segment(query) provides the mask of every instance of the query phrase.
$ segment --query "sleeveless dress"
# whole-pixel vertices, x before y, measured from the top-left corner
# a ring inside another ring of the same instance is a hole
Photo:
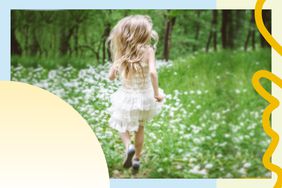
[[[154,97],[154,93],[149,73],[149,67],[148,63],[143,62],[145,63],[141,63],[143,73],[137,73],[133,74],[129,80],[121,76],[121,86],[116,92],[111,95],[111,101],[112,105],[108,110],[111,116],[109,122],[110,127],[115,129],[120,132],[127,132],[125,131],[133,132],[138,131],[139,126],[140,122],[145,122],[150,120],[161,111],[161,108],[164,102],[156,102],[156,99]],[[159,88],[159,93],[163,95],[163,91]]]

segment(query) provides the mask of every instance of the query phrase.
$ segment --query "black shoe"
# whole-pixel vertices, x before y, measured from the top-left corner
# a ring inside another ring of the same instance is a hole
[[[140,166],[140,160],[135,158],[134,160],[133,158],[132,165],[132,174],[134,175],[138,173]]]
[[[130,145],[126,154],[125,161],[124,159],[123,166],[125,168],[130,168],[132,165],[132,159],[135,153],[135,150],[134,145]]]

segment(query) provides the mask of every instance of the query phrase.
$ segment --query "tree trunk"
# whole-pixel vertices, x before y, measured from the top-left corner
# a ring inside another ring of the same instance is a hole
[[[269,10],[263,10],[262,15],[264,23],[268,31],[271,33],[271,11]],[[260,43],[262,48],[269,47],[270,47],[268,43],[260,33]]]
[[[255,31],[256,33],[255,23],[254,10],[252,10],[251,20],[251,24],[252,34],[251,33],[252,41],[252,49],[255,50]]]
[[[213,26],[213,43],[214,51],[217,51],[217,16],[218,18],[217,10],[213,10],[213,22],[212,20]]]
[[[66,28],[62,27],[62,30],[60,38],[60,46],[59,50],[61,55],[67,55],[70,51],[70,39],[73,34],[74,30],[74,28]]]
[[[242,20],[243,16],[242,18],[243,15],[241,10],[236,10],[236,14],[234,15],[236,15],[235,20],[235,28],[240,28],[241,26]]]
[[[246,31],[243,31],[246,29],[235,29],[238,28],[242,28],[243,25],[245,25],[246,16],[246,12],[243,10],[236,10],[234,13],[234,26],[235,30],[234,28],[235,33],[233,41],[234,41],[234,45],[235,47],[239,47],[243,46],[244,48],[244,44],[245,40],[243,36],[243,39],[242,37]]]
[[[193,52],[197,50],[198,45],[198,41],[200,33],[200,25],[201,27],[199,20],[196,21],[195,32],[195,43],[193,45],[192,50]],[[197,11],[197,15],[198,19],[200,19],[201,11]]]
[[[77,25],[74,27],[74,49],[75,55],[78,55],[78,47],[79,45],[78,38],[79,24],[75,24]]]
[[[102,52],[103,50],[102,57],[103,63],[106,63],[107,61],[107,53],[109,54],[107,50],[106,43],[107,38],[109,35],[111,31],[111,25],[110,23],[106,23],[103,35],[103,41]],[[108,60],[110,60],[109,58]]]
[[[169,59],[171,43],[171,37],[174,24],[175,24],[176,18],[174,15],[173,17],[169,18],[169,17],[166,19],[165,30],[164,42],[164,46],[163,57],[165,61],[168,61]]]
[[[30,48],[30,52],[28,53],[32,56],[38,55],[38,53],[41,53],[40,46],[40,45],[37,38],[36,33],[36,31],[33,27],[32,34],[32,42]]]
[[[250,18],[249,30],[246,38],[244,48],[246,52],[248,48],[248,44],[251,39],[253,51],[255,48],[255,24],[254,11],[252,11],[252,14]]]
[[[16,36],[16,29],[17,21],[16,23],[18,16],[15,11],[11,11],[11,55],[20,55],[18,56],[22,55],[22,50],[20,46],[20,44]]]
[[[206,52],[210,51],[209,50],[209,47],[212,40],[213,38],[213,43],[214,51],[218,50],[217,49],[217,33],[216,29],[217,23],[217,10],[213,10],[212,15],[211,24],[211,28],[210,30],[208,39],[206,47]]]
[[[12,27],[11,32],[11,54],[14,55],[20,55],[22,54],[22,50],[18,41],[16,37],[15,30],[16,29]]]
[[[222,25],[221,30],[222,44],[222,48],[226,49],[227,47],[228,49],[228,41],[227,37],[228,37],[227,31],[228,33],[229,17],[229,10],[222,10]]]
[[[25,39],[24,46],[23,50],[24,48],[24,55],[28,55],[29,43],[29,27],[27,24],[24,28],[24,33]]]
[[[252,35],[252,49],[255,50],[256,49],[255,44],[256,46],[255,39],[255,30],[253,29],[252,33],[251,37]]]
[[[216,29],[213,33],[213,38],[214,40],[213,41],[214,51],[217,51],[217,33]]]
[[[206,52],[210,51],[209,50],[209,46],[212,38],[212,32],[209,32],[209,34],[206,46]]]
[[[232,10],[229,10],[228,23],[228,33],[227,38],[228,48],[233,49],[234,47],[234,36],[235,38],[234,34],[233,19],[233,14]]]
[[[165,31],[164,40],[164,47],[163,56],[166,61],[168,61],[169,57],[169,40],[170,30],[171,24],[168,18],[166,21]]]
[[[249,30],[246,38],[244,46],[244,50],[247,51],[248,48],[248,44],[251,36],[251,31]]]

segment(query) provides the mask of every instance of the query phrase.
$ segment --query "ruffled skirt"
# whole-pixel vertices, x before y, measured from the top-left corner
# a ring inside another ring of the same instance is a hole
[[[145,122],[150,120],[161,111],[162,106],[164,101],[160,102],[156,102],[154,95],[153,89],[152,87],[142,90],[138,90],[128,89],[121,87],[116,92],[112,94],[111,99],[112,106],[108,110],[110,116],[109,125],[120,132],[125,132],[127,131],[131,132],[138,131],[139,126],[140,122]],[[163,96],[164,94],[160,88],[159,91]]]

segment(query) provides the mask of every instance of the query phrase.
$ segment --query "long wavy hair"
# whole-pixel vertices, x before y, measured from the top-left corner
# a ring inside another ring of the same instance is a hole
[[[153,24],[151,19],[149,16],[137,15],[131,15],[133,16],[128,16],[120,20],[115,26],[112,30],[109,37],[107,41],[109,45],[111,53],[113,63],[116,65],[123,76],[128,79],[136,72],[143,72],[142,68],[141,63],[144,59],[144,55],[147,48],[151,45],[153,45],[154,50],[158,41],[158,35],[153,29]]]

